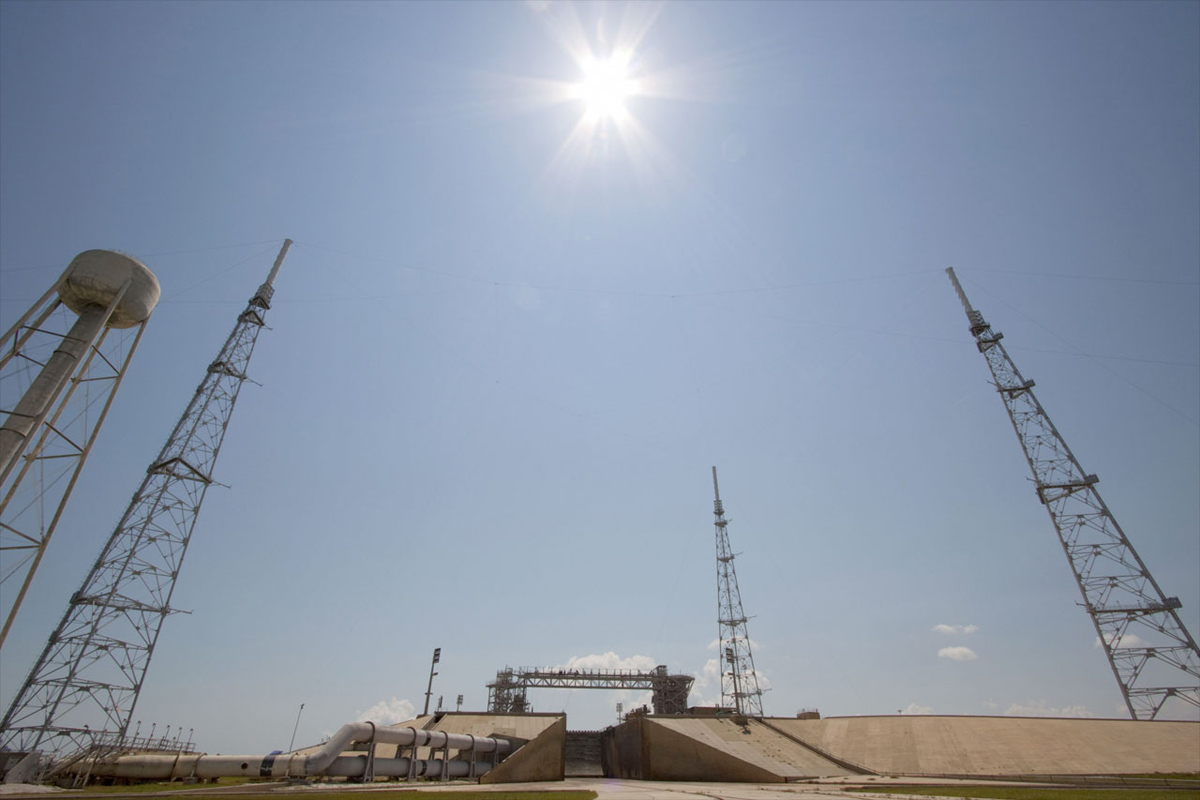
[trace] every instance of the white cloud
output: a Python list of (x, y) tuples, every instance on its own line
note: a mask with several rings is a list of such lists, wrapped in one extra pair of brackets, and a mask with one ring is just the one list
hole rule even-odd
[(380, 701), (357, 715), (356, 721), (370, 721), (380, 725), (391, 725), (413, 719), (415, 715), (415, 708), (409, 701), (398, 699), (393, 696), (390, 700)]
[(993, 712), (997, 711), (999, 708), (999, 704), (990, 700), (986, 700), (982, 702), (983, 707), (988, 711)]
[(978, 655), (974, 651), (967, 647), (963, 646), (953, 646), (942, 648), (938, 650), (938, 658), (946, 658), (957, 661), (968, 661), (977, 659)]
[[(719, 690), (721, 685), (722, 671), (722, 663), (717, 659), (707, 659), (700, 673), (695, 675), (696, 679), (692, 690), (702, 690), (712, 686)], [(771, 688), (770, 680), (763, 671), (755, 669), (753, 673), (757, 680), (759, 688), (764, 692)]]
[(978, 626), (971, 624), (961, 625), (939, 624), (934, 626), (932, 630), (940, 634), (949, 635), (969, 635), (979, 630)]
[(652, 708), (653, 698), (653, 693), (649, 691), (619, 690), (613, 693), (608, 704), (615, 715), (617, 702), (621, 704), (623, 715), (642, 707)]
[[(720, 639), (713, 639), (706, 645), (706, 649), (711, 650), (716, 650), (720, 647), (721, 641)], [(754, 651), (762, 649), (761, 645), (757, 640), (747, 637), (751, 650)]]
[[(690, 706), (722, 706), (722, 664), (720, 660), (713, 658), (707, 660), (700, 671), (692, 673), (695, 681), (690, 692), (688, 702)], [(754, 670), (760, 691), (766, 692), (771, 689), (771, 683), (768, 677), (760, 670)], [(732, 698), (727, 698), (728, 703), (732, 702)]]
[(705, 663), (700, 673), (696, 675), (696, 680), (693, 688), (702, 690), (714, 686), (719, 689), (720, 685), (721, 673), (720, 662), (716, 659), (708, 659)]
[(653, 657), (641, 655), (634, 655), (624, 659), (612, 651), (601, 654), (592, 654), (584, 656), (573, 656), (564, 664), (555, 665), (550, 669), (575, 670), (620, 670), (649, 671), (654, 669), (658, 664)]
[(1064, 717), (1077, 718), (1094, 716), (1085, 706), (1080, 705), (1061, 707), (1049, 707), (1044, 700), (1031, 701), (1021, 704), (1013, 704), (1003, 713), (1007, 716), (1054, 717)]
[(910, 715), (927, 715), (935, 713), (932, 707), (919, 705), (915, 703), (911, 703), (900, 711), (901, 714)]
[(720, 689), (719, 685), (710, 687), (694, 685), (688, 697), (688, 702), (689, 706), (718, 706), (720, 703)]
[[(1109, 642), (1114, 649), (1125, 648), (1133, 648), (1145, 646), (1146, 642), (1135, 634), (1127, 633), (1120, 636), (1113, 634), (1105, 634), (1105, 640)], [(1101, 637), (1095, 637), (1094, 644), (1094, 648), (1102, 648)]]

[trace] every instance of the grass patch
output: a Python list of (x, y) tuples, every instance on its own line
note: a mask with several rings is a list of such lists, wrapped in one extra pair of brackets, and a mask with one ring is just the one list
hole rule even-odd
[[(486, 791), (455, 791), (446, 795), (454, 800), (595, 800), (597, 793), (593, 791), (522, 791), (518, 792)], [(336, 800), (367, 800), (361, 792), (351, 792), (323, 791), (313, 800), (325, 800), (329, 798)], [(385, 790), (371, 790), (368, 798), (377, 798), (381, 796), (392, 797), (399, 795), (428, 795), (428, 791), (422, 791), (414, 789), (398, 789), (393, 791)], [(246, 795), (238, 794), (239, 800)]]
[(195, 791), (203, 789), (218, 789), (247, 784), (255, 779), (246, 777), (224, 777), (217, 779), (216, 783), (204, 782), (190, 782), (179, 781), (104, 785), (90, 784), (82, 790), (82, 793), (115, 794), (159, 793), (182, 791)]
[(1184, 789), (1145, 789), (1055, 788), (968, 786), (959, 787), (912, 785), (913, 786), (855, 787), (847, 791), (893, 794), (967, 798), (980, 798), (1002, 800), (1184, 800), (1188, 798), (1200, 798), (1200, 790)]
[[(150, 783), (121, 786), (89, 786), (82, 793), (113, 794), (145, 794), (166, 793), (187, 790), (191, 797), (204, 798), (209, 797), (227, 799), (235, 796), (239, 800), (279, 800), (279, 796), (269, 791), (255, 792), (252, 785), (232, 794), (221, 790), (254, 783), (253, 778), (220, 778), (217, 784), (176, 782)], [(453, 800), (595, 800), (597, 793), (593, 791), (525, 791), (517, 792), (460, 790), (447, 796)], [(406, 796), (414, 800), (416, 795), (425, 795), (440, 784), (430, 783), (426, 789), (408, 788), (371, 788), (368, 783), (353, 791), (323, 790), (312, 794), (312, 800), (377, 800), (384, 797)]]

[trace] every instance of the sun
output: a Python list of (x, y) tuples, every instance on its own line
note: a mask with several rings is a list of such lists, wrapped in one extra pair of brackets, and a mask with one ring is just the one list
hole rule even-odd
[(618, 53), (602, 61), (590, 57), (580, 64), (584, 79), (574, 87), (574, 95), (584, 103), (586, 114), (597, 120), (618, 118), (624, 115), (626, 99), (639, 93), (639, 84), (630, 74), (630, 55), (626, 53)]

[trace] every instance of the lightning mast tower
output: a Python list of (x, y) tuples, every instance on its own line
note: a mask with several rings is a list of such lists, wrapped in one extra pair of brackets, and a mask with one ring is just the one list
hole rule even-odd
[(215, 360), (209, 366), (195, 393), (78, 591), (71, 595), (67, 609), (0, 724), (0, 749), (66, 751), (72, 746), (80, 750), (98, 742), (118, 742), (125, 738), (164, 619), (171, 613), (170, 599), (206, 490), (213, 482), (213, 468), (273, 293), (274, 280), (292, 242), (286, 239), (266, 280), (249, 301)]
[[(58, 279), (0, 339), (0, 525), (0, 608), (7, 608), (0, 631), (0, 648), (4, 643), (133, 356), (161, 292), (156, 278), (148, 268), (132, 257), (110, 250), (88, 250), (76, 256)], [(132, 340), (108, 336), (113, 329), (130, 329)], [(68, 310), (78, 316), (70, 327)]]
[(722, 705), (726, 704), (726, 697), (731, 699), (738, 715), (763, 718), (762, 691), (759, 687), (746, 624), (748, 619), (744, 613), (734, 566), (735, 555), (730, 548), (722, 502), (719, 496), (716, 467), (712, 468), (715, 500), (714, 504), (718, 589), (719, 654), (722, 661)]
[(1200, 707), (1200, 650), (1178, 616), (1179, 598), (1165, 596), (1096, 490), (1097, 476), (1086, 473), (1032, 392), (1034, 381), (1024, 379), (1000, 342), (1002, 334), (993, 331), (980, 312), (972, 308), (952, 268), (946, 271), (967, 314), (971, 332), (990, 369), (1033, 474), (1037, 495), (1048, 511), (1112, 669), (1132, 719), (1154, 719), (1172, 696)]

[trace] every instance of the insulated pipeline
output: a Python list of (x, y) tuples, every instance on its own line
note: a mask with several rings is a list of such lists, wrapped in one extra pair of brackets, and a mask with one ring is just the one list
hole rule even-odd
[[(366, 774), (368, 763), (367, 756), (342, 756), (355, 743), (393, 744), (404, 747), (413, 746), (452, 750), (476, 754), (503, 754), (509, 751), (511, 744), (503, 739), (412, 728), (381, 728), (370, 722), (355, 722), (343, 726), (315, 752), (264, 755), (124, 755), (95, 765), (90, 772), (97, 776), (163, 780), (192, 777), (203, 779), (222, 777), (310, 777), (327, 776), (360, 777)], [(444, 768), (449, 778), (469, 775), (471, 764), (462, 760), (418, 759), (414, 766), (408, 758), (380, 758), (374, 760), (372, 771), (374, 775), (391, 777), (408, 776), (411, 766), (417, 776), (440, 777)], [(483, 774), (490, 766), (487, 762), (476, 764), (475, 774)]]

